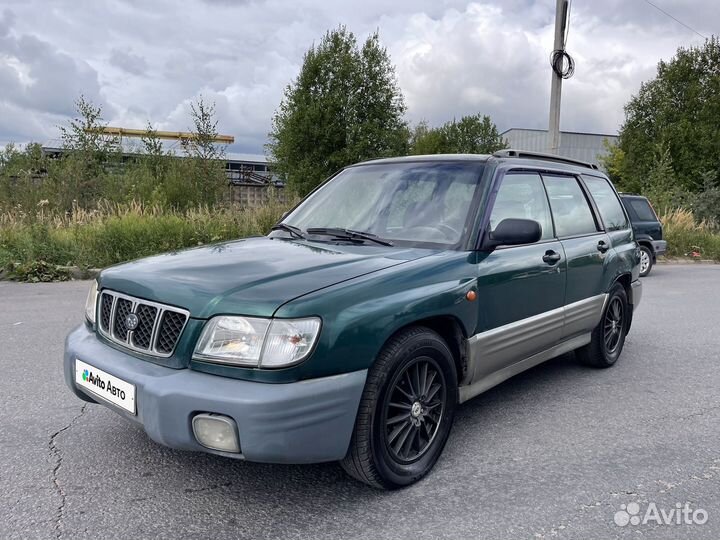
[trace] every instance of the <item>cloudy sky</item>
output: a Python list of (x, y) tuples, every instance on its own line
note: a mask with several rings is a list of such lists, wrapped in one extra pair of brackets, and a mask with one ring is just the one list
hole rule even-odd
[[(550, 75), (548, 57), (552, 47), (555, 0), (488, 0), (480, 3), (449, 0), (113, 0), (88, 2), (75, 0), (0, 0), (0, 142), (44, 141), (58, 136), (58, 129), (73, 113), (73, 100), (81, 93), (103, 108), (105, 121), (112, 125), (141, 128), (150, 120), (158, 129), (183, 130), (189, 129), (188, 104), (201, 95), (217, 104), (220, 132), (236, 136), (232, 151), (262, 153), (272, 114), (281, 98), (284, 87), (298, 74), (304, 51), (328, 29), (344, 23), (362, 39), (377, 28), (397, 67), (398, 79), (408, 106), (407, 118), (412, 123), (425, 119), (436, 125), (461, 114), (488, 113), (502, 130), (512, 127), (544, 128), (547, 124)], [(659, 58), (670, 59), (677, 47), (703, 43), (700, 37), (650, 6), (645, 0), (573, 0), (568, 50), (576, 60), (576, 75), (564, 83), (561, 128), (567, 130), (615, 133), (623, 118), (622, 106), (643, 81), (653, 76)], [(720, 12), (716, 0), (652, 0), (656, 4), (705, 35), (720, 33)]]

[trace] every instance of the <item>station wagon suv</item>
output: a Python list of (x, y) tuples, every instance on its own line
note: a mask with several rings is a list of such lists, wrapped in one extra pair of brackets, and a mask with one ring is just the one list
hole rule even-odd
[(620, 197), (630, 219), (635, 239), (641, 249), (640, 270), (640, 277), (646, 277), (651, 271), (653, 266), (657, 261), (658, 256), (665, 254), (667, 247), (667, 243), (663, 238), (663, 227), (652, 206), (646, 197), (634, 194), (620, 193)]
[(306, 463), (338, 461), (350, 475), (374, 487), (391, 489), (413, 484), (432, 469), (448, 439), (457, 406), (522, 371), (570, 350), (591, 367), (607, 368), (618, 360), (642, 291), (638, 278), (640, 254), (626, 213), (610, 180), (593, 166), (552, 156), (508, 150), (491, 155), (443, 155), (382, 159), (347, 167), (316, 189), (282, 219), (268, 236), (243, 239), (138, 260), (103, 270), (89, 292), (84, 322), (67, 337), (64, 364), (66, 383), (81, 400), (100, 403), (142, 426), (153, 441), (172, 447), (267, 463)]

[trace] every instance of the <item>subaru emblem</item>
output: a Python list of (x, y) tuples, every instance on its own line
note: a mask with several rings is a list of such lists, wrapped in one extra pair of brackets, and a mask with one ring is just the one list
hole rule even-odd
[(127, 327), (129, 330), (133, 330), (138, 326), (139, 320), (136, 314), (132, 313), (130, 313), (126, 318), (125, 323)]

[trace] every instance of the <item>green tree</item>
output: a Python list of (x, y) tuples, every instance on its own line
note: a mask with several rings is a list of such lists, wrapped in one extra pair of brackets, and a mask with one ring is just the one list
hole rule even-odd
[(69, 122), (67, 126), (60, 126), (61, 139), (65, 150), (71, 153), (83, 153), (86, 159), (102, 163), (117, 152), (120, 148), (120, 137), (104, 134), (102, 130), (104, 126), (101, 107), (94, 104), (81, 95), (75, 102), (77, 116)]
[(712, 37), (701, 46), (678, 49), (676, 56), (667, 62), (662, 61), (658, 64), (657, 75), (653, 80), (643, 83), (637, 95), (633, 96), (625, 108), (626, 118), (620, 132), (619, 149), (623, 154), (614, 156), (615, 171), (621, 173), (620, 183), (630, 186), (647, 185), (646, 179), (656, 165), (658, 144), (667, 149), (667, 159), (681, 188), (690, 191), (704, 190), (706, 178), (711, 177), (711, 184), (717, 186), (720, 182), (720, 91), (720, 42), (717, 37)]
[[(227, 178), (225, 174), (224, 147), (217, 143), (218, 130), (215, 104), (206, 102), (201, 95), (198, 100), (190, 105), (190, 113), (192, 124), (190, 137), (181, 141), (181, 146), (185, 155), (182, 159), (169, 155), (160, 158), (156, 157), (154, 161), (162, 163), (164, 168), (160, 171), (163, 175), (162, 192), (153, 198), (162, 204), (175, 208), (184, 209), (200, 204), (213, 205), (220, 200), (227, 185)], [(146, 152), (149, 150), (157, 152), (157, 143), (148, 139), (144, 144)], [(154, 132), (147, 135), (157, 137)]]
[(183, 146), (187, 154), (208, 163), (223, 159), (225, 154), (223, 147), (219, 145), (216, 141), (218, 134), (215, 104), (205, 102), (201, 95), (196, 103), (190, 103), (190, 111), (193, 124), (193, 128), (191, 128), (192, 137), (188, 139), (183, 139)]
[(103, 133), (102, 129), (104, 125), (101, 107), (93, 104), (81, 95), (76, 101), (76, 117), (66, 125), (59, 128), (65, 154), (60, 165), (50, 170), (47, 188), (53, 192), (53, 198), (59, 207), (69, 211), (76, 204), (87, 206), (99, 199), (108, 187), (112, 189), (117, 187), (109, 178), (109, 174), (121, 163), (122, 151), (119, 137)]
[(667, 211), (681, 206), (685, 206), (687, 202), (687, 193), (679, 185), (676, 174), (673, 168), (668, 145), (657, 144), (654, 150), (650, 169), (642, 179), (639, 191), (648, 197), (661, 215)]
[(300, 74), (286, 89), (283, 100), (274, 115), (267, 148), (274, 170), (287, 181), (289, 189), (304, 195), (327, 177), (346, 165), (366, 159), (406, 154), (407, 150), (408, 130), (403, 118), (406, 108), (388, 53), (381, 45), (378, 33), (373, 33), (360, 48), (353, 33), (342, 26), (335, 30), (328, 31), (317, 46), (313, 45), (305, 55)]
[(411, 133), (409, 145), (410, 147), (410, 154), (415, 155), (438, 154), (448, 152), (449, 145), (442, 128), (434, 128), (430, 127), (427, 121), (423, 120), (415, 126)]
[(489, 116), (477, 114), (462, 117), (459, 122), (454, 119), (437, 128), (432, 128), (424, 121), (417, 125), (411, 136), (410, 153), (414, 155), (448, 153), (465, 153), (490, 154), (507, 146), (506, 142), (502, 138), (496, 126)]

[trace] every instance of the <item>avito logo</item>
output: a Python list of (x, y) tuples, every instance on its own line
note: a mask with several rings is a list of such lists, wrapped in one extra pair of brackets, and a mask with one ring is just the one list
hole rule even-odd
[(663, 508), (659, 508), (653, 501), (649, 503), (644, 513), (641, 510), (640, 505), (636, 502), (632, 502), (626, 505), (622, 503), (620, 510), (615, 513), (614, 518), (615, 524), (622, 527), (629, 525), (634, 526), (652, 523), (659, 525), (701, 525), (706, 523), (708, 519), (708, 514), (706, 510), (699, 508), (693, 509), (688, 501), (684, 504), (676, 503), (674, 508), (667, 510)]

